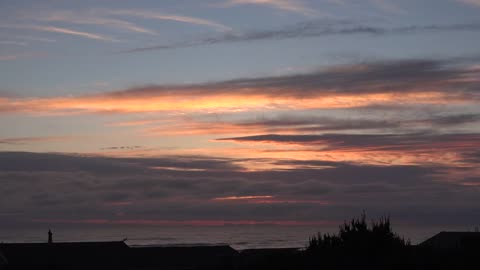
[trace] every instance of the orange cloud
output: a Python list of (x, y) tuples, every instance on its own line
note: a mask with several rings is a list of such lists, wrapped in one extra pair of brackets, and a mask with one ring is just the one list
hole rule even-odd
[(183, 121), (179, 121), (174, 123), (169, 124), (167, 129), (163, 127), (157, 127), (146, 129), (145, 132), (148, 135), (197, 135), (241, 134), (257, 134), (262, 133), (268, 130), (261, 125), (250, 125), (247, 127), (233, 123), (225, 122), (205, 122)]
[(211, 94), (205, 93), (201, 96), (171, 93), (159, 95), (153, 94), (149, 96), (137, 96), (133, 95), (125, 96), (106, 95), (71, 97), (43, 98), (30, 98), (26, 99), (16, 98), (2, 98), (0, 111), (9, 111), (31, 113), (62, 114), (87, 113), (129, 113), (152, 112), (171, 111), (236, 112), (263, 109), (288, 109), (349, 108), (380, 104), (384, 105), (413, 104), (441, 104), (464, 103), (469, 101), (439, 92), (418, 92), (399, 95), (394, 93), (370, 94), (323, 94), (306, 98), (291, 96), (275, 97), (263, 92), (259, 89), (257, 94), (233, 94)]
[(271, 199), (274, 197), (270, 195), (265, 195), (263, 196), (235, 196), (223, 197), (213, 198), (212, 200), (217, 201), (221, 201), (238, 200), (245, 200), (262, 199)]
[(156, 166), (154, 167), (150, 167), (150, 169), (159, 170), (165, 170), (178, 171), (182, 171), (197, 172), (206, 171), (206, 169), (198, 168), (187, 168), (183, 167), (161, 166)]
[(263, 195), (257, 196), (253, 195), (251, 196), (238, 196), (220, 197), (211, 199), (214, 201), (222, 201), (226, 202), (230, 201), (235, 202), (239, 202), (253, 204), (308, 204), (327, 205), (331, 205), (332, 202), (325, 200), (316, 200), (294, 199), (278, 199), (274, 196), (268, 195)]

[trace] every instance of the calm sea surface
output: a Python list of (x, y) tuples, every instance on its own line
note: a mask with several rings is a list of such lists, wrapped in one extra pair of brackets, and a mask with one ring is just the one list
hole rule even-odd
[[(118, 226), (112, 227), (108, 226), (75, 228), (71, 227), (63, 227), (51, 228), (54, 234), (54, 241), (117, 241), (127, 238), (127, 244), (133, 246), (142, 246), (197, 245), (204, 245), (227, 244), (238, 250), (255, 248), (306, 247), (309, 237), (319, 231), (326, 232), (336, 232), (339, 227), (323, 228), (308, 226), (280, 226), (258, 225), (233, 225), (231, 226), (198, 227), (192, 226), (179, 226), (175, 227), (157, 226)], [(47, 238), (48, 227), (29, 229), (0, 229), (0, 242), (45, 242)], [(407, 238), (411, 239), (412, 243), (417, 243), (422, 241), (442, 230), (433, 228), (423, 229), (400, 229), (395, 230)]]

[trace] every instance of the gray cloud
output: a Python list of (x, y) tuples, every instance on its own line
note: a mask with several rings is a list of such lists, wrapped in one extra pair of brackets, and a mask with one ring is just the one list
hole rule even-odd
[(480, 163), (480, 151), (472, 149), (474, 151), (470, 151), (466, 153), (464, 153), (464, 157), (465, 161), (471, 163), (475, 164), (476, 163)]
[(480, 114), (472, 114), (468, 113), (470, 114), (466, 114), (446, 115), (433, 117), (430, 119), (426, 120), (426, 122), (430, 122), (435, 125), (444, 126), (459, 125), (463, 124), (474, 123), (480, 121)]
[(156, 170), (151, 168), (158, 167), (188, 169), (229, 170), (237, 170), (241, 168), (233, 165), (228, 160), (199, 157), (177, 157), (155, 158), (111, 158), (92, 156), (65, 154), (43, 153), (13, 152), (0, 152), (0, 170), (5, 171), (64, 171), (79, 172), (86, 171), (90, 172), (112, 174), (128, 172), (136, 173), (137, 172), (144, 172), (145, 169)]
[[(301, 221), (316, 220), (341, 220), (357, 214), (364, 208), (371, 213), (390, 213), (400, 221), (413, 221), (417, 223), (460, 224), (473, 220), (468, 211), (478, 211), (479, 200), (478, 189), (449, 182), (439, 181), (437, 175), (448, 168), (432, 166), (382, 166), (313, 160), (300, 161), (294, 160), (274, 160), (275, 164), (296, 166), (293, 170), (248, 172), (235, 167), (236, 159), (219, 159), (211, 157), (178, 157), (167, 160), (163, 158), (113, 158), (89, 156), (24, 153), (4, 153), (1, 157), (0, 181), (3, 193), (0, 199), (0, 213), (17, 213), (13, 215), (0, 215), (2, 228), (24, 224), (36, 219), (77, 220), (85, 219), (176, 220), (297, 220)], [(277, 199), (299, 200), (298, 203), (256, 204), (241, 202), (220, 202), (210, 200), (218, 196), (273, 195)], [(191, 171), (164, 169), (151, 169), (152, 164), (165, 164), (179, 168), (188, 164), (204, 170)], [(308, 204), (309, 199), (332, 202), (327, 205)], [(442, 216), (457, 213), (456, 219), (440, 221)], [(408, 211), (413, 205), (418, 212)], [(421, 211), (435, 214), (424, 216)]]
[(478, 71), (465, 66), (465, 59), (434, 60), (424, 59), (411, 59), (409, 60), (395, 60), (360, 63), (356, 65), (347, 65), (300, 74), (254, 78), (242, 78), (233, 80), (201, 84), (183, 85), (153, 85), (112, 92), (105, 94), (110, 97), (120, 98), (157, 96), (168, 95), (194, 95), (198, 96), (207, 95), (236, 93), (245, 95), (262, 93), (274, 97), (283, 97), (287, 96), (301, 98), (307, 98), (324, 94), (343, 94), (396, 93), (400, 91), (404, 93), (424, 91), (428, 89), (432, 91), (449, 93), (454, 97), (461, 96), (476, 100), (480, 88), (476, 80), (464, 80), (466, 78), (478, 76)]
[(441, 147), (442, 150), (454, 150), (459, 151), (479, 147), (480, 139), (480, 134), (443, 134), (421, 133), (419, 134), (334, 134), (312, 135), (290, 135), (272, 134), (216, 139), (220, 141), (249, 142), (271, 142), (288, 143), (325, 146), (327, 150), (334, 150), (347, 149), (359, 151), (373, 149), (377, 150), (392, 151), (398, 150), (403, 151), (423, 151), (430, 152), (434, 149)]
[(4, 144), (15, 145), (22, 144), (41, 143), (45, 142), (62, 141), (72, 139), (72, 137), (66, 136), (45, 136), (41, 137), (26, 137), (6, 138), (0, 138), (0, 144)]
[(250, 121), (235, 123), (236, 125), (246, 127), (244, 128), (259, 126), (265, 127), (271, 131), (284, 131), (286, 130), (300, 132), (331, 131), (332, 130), (354, 130), (365, 129), (394, 128), (399, 126), (399, 123), (390, 122), (385, 120), (359, 119), (347, 119), (323, 117), (310, 117), (282, 117), (275, 119), (268, 119), (257, 121)]
[[(291, 115), (283, 115), (272, 117), (266, 117), (264, 116), (259, 119), (246, 119), (240, 120), (224, 119), (212, 121), (211, 119), (194, 121), (196, 131), (208, 132), (217, 125), (221, 126), (228, 122), (230, 126), (246, 132), (254, 130), (277, 134), (286, 133), (291, 133), (304, 134), (320, 132), (341, 132), (353, 130), (364, 130), (397, 132), (401, 133), (410, 132), (415, 129), (418, 132), (426, 132), (436, 128), (448, 128), (465, 125), (474, 124), (480, 121), (480, 114), (470, 113), (443, 114), (424, 112), (417, 107), (416, 114), (422, 114), (419, 116), (383, 116), (379, 117), (368, 112), (357, 110), (353, 112), (342, 112), (342, 117), (322, 116), (317, 116), (312, 112), (307, 112), (307, 114)], [(154, 133), (165, 131), (161, 128), (153, 128), (148, 131)], [(181, 126), (176, 129), (184, 128), (191, 129), (193, 124), (189, 123), (185, 128)], [(393, 107), (383, 109), (385, 113), (386, 110), (395, 111)], [(228, 128), (225, 133), (231, 132)]]

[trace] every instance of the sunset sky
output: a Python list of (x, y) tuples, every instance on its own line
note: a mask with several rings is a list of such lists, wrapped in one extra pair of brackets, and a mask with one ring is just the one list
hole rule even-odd
[(335, 224), (365, 211), (373, 216), (390, 215), (397, 223), (415, 226), (457, 227), (472, 228), (480, 223), (480, 0), (474, 0), (144, 0), (0, 0), (0, 228), (41, 224), (105, 224), (200, 225), (245, 224), (314, 225)]

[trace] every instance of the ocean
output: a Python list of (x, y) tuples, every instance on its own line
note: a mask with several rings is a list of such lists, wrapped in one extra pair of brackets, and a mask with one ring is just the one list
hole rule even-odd
[[(52, 229), (54, 242), (100, 241), (118, 241), (126, 239), (126, 243), (131, 246), (183, 246), (227, 244), (238, 250), (257, 248), (285, 248), (289, 247), (302, 248), (306, 247), (309, 238), (319, 232), (330, 233), (338, 231), (338, 227), (300, 226), (254, 225), (202, 226), (143, 226), (123, 226), (94, 226), (76, 227), (62, 226), (50, 228), (46, 227), (30, 228), (0, 229), (0, 242), (46, 242), (48, 229)], [(411, 240), (413, 244), (419, 243), (443, 229), (437, 229), (431, 228), (400, 228), (396, 230), (399, 234)]]

